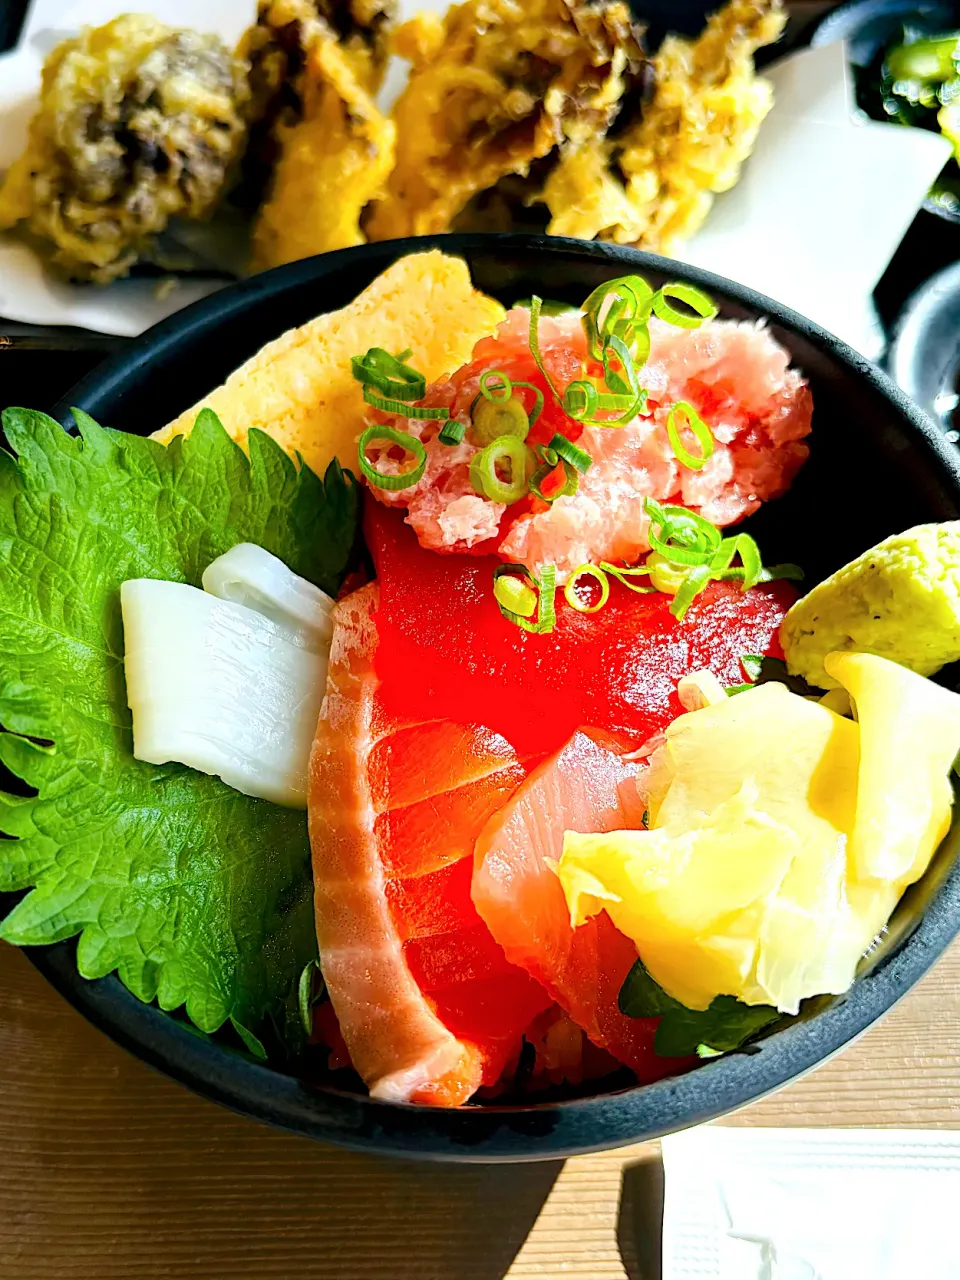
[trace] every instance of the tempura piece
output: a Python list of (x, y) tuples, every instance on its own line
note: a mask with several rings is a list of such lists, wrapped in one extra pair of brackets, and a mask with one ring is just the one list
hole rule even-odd
[(365, 241), (358, 224), (364, 207), (381, 193), (394, 161), (395, 126), (380, 113), (373, 99), (382, 78), (386, 56), (386, 32), (395, 7), (394, 0), (261, 0), (257, 24), (247, 32), (240, 50), (249, 57), (256, 118), (246, 176), (255, 186), (272, 169), (268, 194), (255, 226), (252, 269), (263, 269)]
[(654, 58), (655, 92), (638, 120), (617, 123), (616, 136), (592, 136), (581, 144), (566, 145), (541, 194), (552, 215), (548, 229), (552, 234), (605, 239), (669, 254), (677, 243), (693, 236), (708, 215), (715, 194), (733, 187), (773, 101), (771, 84), (756, 75), (753, 60), (756, 50), (777, 40), (786, 22), (781, 0), (732, 0), (711, 17), (702, 35), (693, 41), (676, 36), (667, 37)]
[(61, 44), (50, 54), (44, 68), (40, 108), (31, 122), (28, 148), (9, 170), (0, 189), (0, 230), (19, 224), (53, 250), (52, 263), (71, 279), (105, 283), (125, 275), (138, 260), (152, 256), (156, 237), (174, 216), (199, 219), (211, 214), (247, 134), (242, 114), (248, 95), (245, 66), (215, 37), (175, 30), (145, 15), (126, 15)]
[(410, 79), (393, 112), (398, 131), (397, 161), (386, 198), (374, 208), (367, 229), (372, 240), (445, 231), (474, 195), (492, 188), (505, 175), (526, 175), (532, 164), (563, 142), (605, 132), (624, 94), (642, 73), (645, 61), (628, 6), (620, 0), (593, 5), (570, 0), (468, 0), (450, 10), (443, 20), (427, 13), (404, 25), (395, 35), (395, 50), (413, 62)]

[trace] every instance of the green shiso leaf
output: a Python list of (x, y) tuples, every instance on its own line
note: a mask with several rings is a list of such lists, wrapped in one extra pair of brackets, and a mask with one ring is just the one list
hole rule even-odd
[(199, 584), (209, 562), (243, 540), (258, 543), (330, 594), (339, 586), (354, 540), (358, 505), (353, 478), (332, 463), (324, 479), (295, 464), (266, 434), (250, 432), (249, 460), (208, 410), (200, 415), (193, 433), (168, 445), (99, 427), (85, 413), (74, 411), (80, 436), (70, 436), (52, 418), (26, 409), (8, 409), (1, 418), (11, 452), (0, 451), (0, 759), (35, 795), (0, 797), (0, 847), (0, 891), (30, 890), (0, 924), (0, 938), (30, 946), (78, 936), (77, 964), (84, 978), (116, 973), (135, 995), (171, 1011), (182, 1006), (199, 1029), (212, 1033), (229, 1019), (252, 1053), (260, 1043), (251, 1031), (267, 1013), (279, 1014), (304, 965), (316, 955), (307, 829), (304, 814), (241, 795), (215, 779), (178, 765), (155, 766), (134, 760), (124, 680), (120, 584), (130, 578), (146, 577)]
[(697, 1054), (702, 1058), (738, 1049), (745, 1041), (780, 1017), (777, 1010), (768, 1006), (749, 1006), (730, 996), (716, 996), (706, 1011), (691, 1010), (667, 994), (655, 981), (639, 958), (624, 980), (619, 996), (619, 1010), (628, 1017), (661, 1018), (654, 1039), (654, 1052), (663, 1057), (682, 1057)]

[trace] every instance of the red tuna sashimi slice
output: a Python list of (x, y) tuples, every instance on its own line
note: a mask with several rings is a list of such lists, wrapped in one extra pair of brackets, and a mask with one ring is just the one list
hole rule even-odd
[(399, 513), (368, 502), (365, 518), (366, 540), (375, 561), (382, 596), (378, 624), (382, 644), (375, 659), (384, 702), (396, 716), (450, 718), (484, 724), (507, 739), (524, 756), (543, 757), (556, 751), (583, 725), (616, 735), (630, 748), (637, 748), (683, 711), (675, 690), (680, 677), (706, 667), (725, 685), (743, 681), (742, 655), (765, 653), (782, 656), (775, 636), (796, 592), (791, 582), (774, 582), (743, 593), (735, 583), (715, 582), (696, 600), (681, 623), (670, 612), (672, 597), (662, 594), (637, 595), (614, 582), (607, 605), (597, 614), (577, 613), (556, 593), (557, 628), (550, 634), (530, 635), (503, 619), (492, 592), (496, 558), (436, 554), (421, 547)]
[(488, 729), (445, 721), (391, 720), (383, 710), (373, 664), (378, 642), (376, 619), (379, 589), (372, 583), (337, 604), (326, 695), (311, 759), (309, 821), (313, 857), (317, 930), (324, 978), (351, 1060), (375, 1097), (450, 1106), (465, 1102), (482, 1084), (493, 1084), (518, 1049), (523, 1029), (551, 1000), (526, 972), (510, 964), (475, 910), (469, 893), (474, 838), (485, 822), (522, 782), (527, 770), (505, 739)]
[(619, 990), (638, 953), (632, 943), (615, 929), (605, 912), (573, 930), (564, 895), (553, 866), (561, 857), (564, 831), (597, 832), (641, 826), (643, 807), (633, 781), (638, 769), (589, 735), (578, 731), (556, 756), (541, 764), (489, 822), (477, 839), (472, 890), (476, 907), (509, 959), (533, 974), (593, 1042), (630, 1067), (645, 1084), (683, 1069), (688, 1061), (658, 1057), (652, 1049), (657, 1020), (626, 1018), (618, 1009)]

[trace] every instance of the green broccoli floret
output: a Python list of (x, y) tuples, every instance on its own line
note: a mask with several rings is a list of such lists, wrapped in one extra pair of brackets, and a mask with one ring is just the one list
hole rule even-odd
[(824, 669), (823, 656), (834, 650), (872, 653), (898, 663), (926, 677), (960, 657), (960, 520), (935, 524), (920, 525), (886, 539), (823, 581), (789, 610), (781, 627), (781, 639), (789, 670), (821, 689), (838, 687)]

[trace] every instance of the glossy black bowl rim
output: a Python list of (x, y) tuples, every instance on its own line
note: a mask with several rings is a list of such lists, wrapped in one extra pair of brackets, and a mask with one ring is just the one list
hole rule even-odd
[(909, 296), (896, 320), (885, 363), (889, 373), (902, 387), (910, 389), (919, 404), (925, 409), (944, 431), (953, 430), (952, 422), (956, 415), (956, 409), (944, 410), (942, 418), (938, 418), (936, 397), (948, 382), (955, 367), (960, 346), (960, 310), (955, 318), (949, 313), (951, 308), (960, 308), (960, 260), (945, 267), (927, 279)]
[[(238, 1112), (305, 1136), (360, 1150), (429, 1159), (490, 1162), (554, 1159), (649, 1139), (735, 1111), (822, 1063), (877, 1020), (927, 971), (960, 929), (960, 865), (954, 865), (913, 931), (840, 999), (810, 1018), (789, 1025), (747, 1051), (719, 1058), (684, 1076), (593, 1098), (520, 1107), (484, 1106), (447, 1110), (384, 1102), (326, 1087), (314, 1088), (192, 1032), (183, 1022), (135, 998), (114, 975), (90, 982), (77, 974), (74, 941), (28, 949), (30, 959), (59, 992), (95, 1025), (136, 1056), (199, 1093)], [(401, 255), (433, 248), (460, 255), (521, 251), (538, 257), (547, 278), (552, 258), (583, 258), (611, 266), (611, 275), (644, 270), (670, 274), (725, 297), (798, 334), (894, 404), (921, 449), (960, 499), (960, 461), (931, 422), (880, 369), (808, 319), (748, 288), (687, 265), (616, 246), (557, 238), (511, 234), (432, 236), (363, 246), (296, 263), (246, 280), (198, 302), (153, 328), (82, 380), (57, 407), (54, 413), (67, 425), (70, 405), (95, 409), (98, 397), (115, 394), (136, 375), (143, 362), (188, 337), (202, 338), (222, 318), (284, 291), (290, 282), (321, 278), (352, 260), (383, 269)]]

